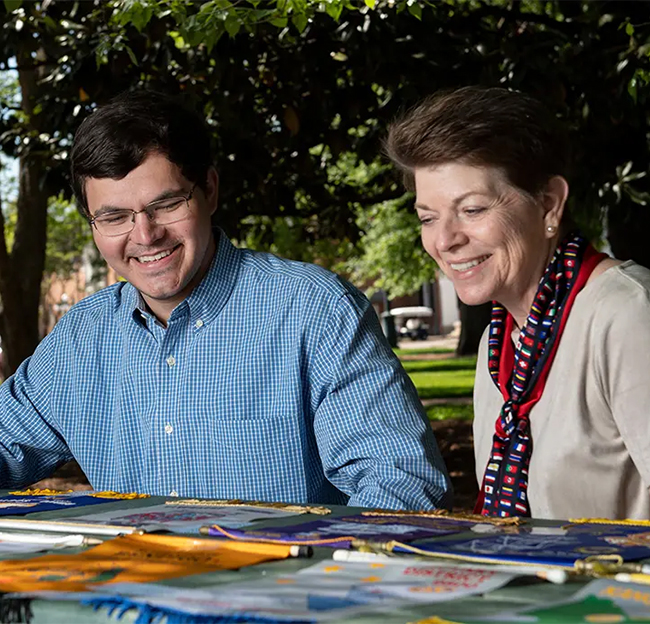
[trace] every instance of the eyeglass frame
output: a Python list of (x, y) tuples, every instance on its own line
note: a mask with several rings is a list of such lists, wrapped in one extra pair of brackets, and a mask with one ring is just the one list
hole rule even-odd
[[(151, 209), (155, 210), (155, 205), (175, 199), (184, 200), (188, 209), (190, 202), (199, 183), (195, 182), (191, 188), (187, 195), (176, 195), (152, 201), (143, 208), (139, 210), (134, 210), (126, 208), (119, 209), (119, 212), (127, 213), (131, 212), (131, 221), (132, 227), (128, 230), (119, 234), (105, 234), (100, 231), (96, 224), (96, 220), (104, 215), (101, 214), (88, 219), (90, 226), (94, 226), (99, 235), (112, 238), (129, 234), (135, 227), (135, 219), (136, 215), (145, 212), (150, 223), (155, 223), (154, 219), (155, 214)], [(183, 220), (184, 217), (176, 221), (172, 221), (165, 225), (171, 224)]]

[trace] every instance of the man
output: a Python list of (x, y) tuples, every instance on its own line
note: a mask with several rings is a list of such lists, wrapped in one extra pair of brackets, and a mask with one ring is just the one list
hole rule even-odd
[(380, 332), (375, 314), (366, 299), (349, 284), (321, 268), (235, 248), (220, 230), (211, 230), (211, 219), (217, 208), (218, 182), (204, 121), (170, 97), (142, 90), (122, 96), (88, 116), (77, 132), (72, 151), (72, 183), (81, 213), (89, 220), (95, 243), (108, 264), (126, 280), (86, 298), (68, 312), (11, 379), (0, 388), (0, 486), (22, 486), (49, 475), (57, 465), (76, 458), (94, 488), (174, 496), (253, 499), (419, 509), (450, 504), (448, 477), (413, 387)]

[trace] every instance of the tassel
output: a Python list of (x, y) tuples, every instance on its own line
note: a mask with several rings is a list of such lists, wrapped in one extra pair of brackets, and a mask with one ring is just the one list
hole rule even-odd
[[(95, 611), (107, 607), (109, 616), (115, 613), (120, 620), (126, 612), (135, 608), (139, 613), (134, 624), (181, 624), (279, 624), (312, 624), (315, 620), (293, 619), (277, 620), (273, 618), (244, 613), (225, 615), (196, 615), (171, 609), (157, 607), (143, 603), (134, 601), (126, 597), (114, 596), (116, 597), (100, 597), (82, 601), (82, 604), (92, 606)], [(4, 624), (4, 620), (0, 620)]]
[(31, 608), (31, 598), (6, 598), (4, 593), (0, 592), (0, 621), (3, 624), (30, 624), (32, 620), (33, 616)]

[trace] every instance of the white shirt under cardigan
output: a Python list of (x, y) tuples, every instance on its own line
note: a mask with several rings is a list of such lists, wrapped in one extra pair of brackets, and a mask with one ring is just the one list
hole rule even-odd
[[(650, 519), (650, 332), (650, 270), (629, 261), (607, 270), (590, 282), (577, 296), (566, 325), (542, 396), (530, 413), (533, 449), (529, 472), (528, 494), (532, 517), (563, 519), (585, 517)], [(487, 330), (480, 344), (474, 393), (474, 435), (477, 478), (480, 486), (491, 450), (495, 423), (504, 400), (490, 377), (487, 365)]]

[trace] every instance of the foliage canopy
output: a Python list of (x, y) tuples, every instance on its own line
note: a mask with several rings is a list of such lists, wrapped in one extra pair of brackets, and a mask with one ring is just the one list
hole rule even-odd
[[(383, 286), (392, 291), (428, 278), (431, 265), (415, 252), (417, 238), (399, 180), (380, 157), (385, 125), (405, 108), (436, 89), (472, 84), (502, 85), (536, 95), (569, 124), (576, 166), (571, 181), (571, 210), (588, 234), (596, 236), (606, 231), (616, 254), (650, 264), (650, 249), (637, 223), (648, 218), (648, 92), (650, 80), (650, 24), (645, 3), (478, 0), (265, 0), (122, 0), (77, 2), (4, 0), (1, 16), (0, 70), (16, 66), (20, 79), (22, 102), (2, 101), (0, 151), (19, 159), (30, 173), (31, 213), (25, 197), (19, 197), (15, 252), (44, 247), (46, 200), (33, 201), (40, 189), (46, 197), (68, 192), (67, 159), (71, 139), (82, 118), (120, 91), (140, 85), (187, 95), (205, 115), (212, 132), (221, 179), (221, 224), (231, 237), (302, 259), (318, 259), (329, 264), (361, 255), (351, 268), (370, 280), (382, 266)], [(18, 279), (0, 244), (0, 278)], [(32, 265), (31, 282), (45, 259), (25, 253)], [(402, 266), (392, 277), (386, 268)]]

